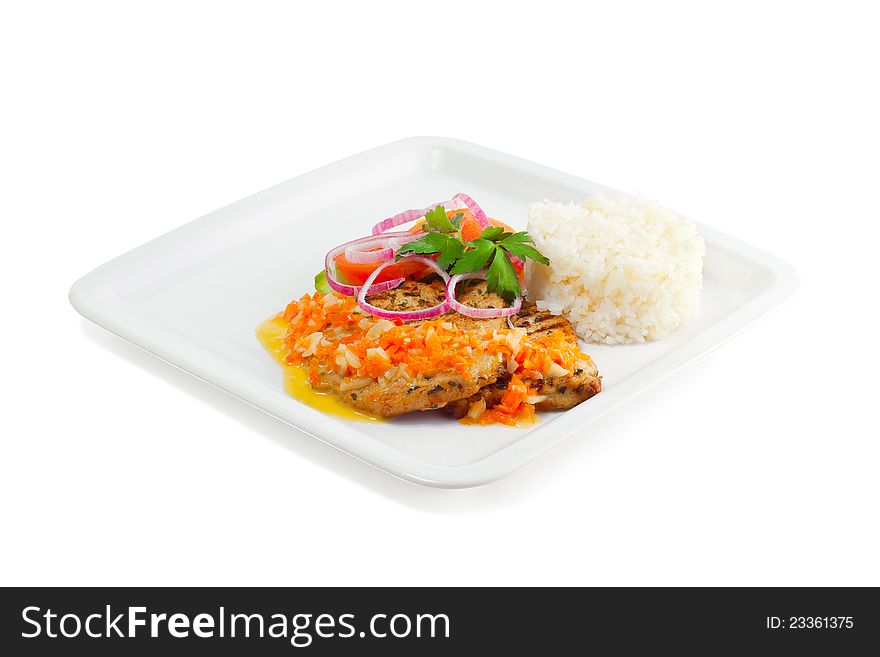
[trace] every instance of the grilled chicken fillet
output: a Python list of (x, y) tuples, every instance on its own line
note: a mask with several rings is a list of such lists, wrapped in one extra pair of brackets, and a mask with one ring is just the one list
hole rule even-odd
[[(365, 377), (345, 378), (331, 370), (320, 369), (320, 382), (315, 388), (332, 392), (351, 406), (387, 417), (391, 417), (415, 411), (442, 408), (451, 402), (470, 397), (507, 372), (492, 355), (484, 355), (473, 360), (468, 369), (470, 376), (466, 378), (454, 370), (443, 371), (430, 375), (423, 375), (407, 378), (394, 377), (390, 379)], [(431, 307), (442, 302), (445, 297), (445, 288), (441, 282), (427, 283), (407, 280), (396, 288), (370, 297), (370, 303), (385, 310), (408, 311)], [(344, 332), (324, 335), (331, 341), (345, 338)], [(450, 314), (448, 319), (459, 325)]]
[[(420, 410), (444, 408), (457, 418), (464, 417), (473, 403), (483, 399), (489, 408), (500, 400), (510, 381), (510, 375), (505, 366), (491, 355), (482, 355), (469, 364), (469, 378), (452, 369), (428, 376), (381, 378), (360, 377), (346, 378), (331, 370), (320, 369), (319, 374), (320, 383), (313, 387), (334, 393), (351, 406), (389, 417)], [(568, 409), (599, 392), (601, 385), (596, 366), (586, 355), (573, 371), (559, 376), (534, 379), (522, 377), (529, 387), (537, 390), (536, 410)], [(441, 281), (425, 282), (407, 280), (396, 288), (370, 297), (370, 303), (385, 310), (408, 311), (431, 307), (443, 302), (446, 288)], [(511, 319), (514, 326), (524, 328), (528, 334), (539, 335), (562, 330), (567, 341), (577, 345), (577, 338), (570, 323), (563, 318), (537, 310), (534, 304), (524, 303), (522, 311)], [(458, 298), (464, 304), (480, 308), (497, 308), (505, 305), (501, 298), (487, 291), (485, 280), (460, 286)], [(473, 319), (451, 311), (442, 318), (463, 330), (509, 329), (506, 318)], [(328, 340), (343, 340), (347, 335), (343, 332), (324, 334)]]
[[(565, 410), (577, 405), (601, 391), (601, 378), (594, 362), (585, 356), (583, 360), (578, 361), (573, 371), (553, 377), (535, 378), (520, 376), (526, 384), (537, 391), (536, 410)], [(540, 336), (561, 330), (566, 342), (578, 346), (578, 340), (571, 323), (566, 319), (546, 311), (541, 311), (532, 302), (524, 302), (521, 311), (510, 319), (514, 328), (524, 328), (528, 335)], [(499, 402), (510, 381), (510, 375), (506, 372), (494, 382), (485, 386), (475, 395), (448, 405), (445, 409), (457, 418), (463, 417), (468, 411), (472, 404), (482, 399), (488, 408)], [(504, 302), (500, 297), (487, 291), (485, 282), (478, 282), (460, 296), (462, 303), (479, 307), (504, 307)]]
[[(565, 410), (577, 405), (601, 391), (601, 379), (596, 366), (591, 359), (585, 358), (577, 363), (573, 371), (553, 377), (549, 376), (540, 379), (521, 376), (522, 380), (531, 388), (536, 390), (535, 408), (540, 411), (549, 410)], [(562, 331), (567, 342), (577, 345), (577, 337), (569, 321), (546, 311), (539, 311), (534, 303), (525, 302), (520, 312), (511, 319), (515, 328), (524, 328), (529, 335), (541, 335), (556, 331)], [(473, 397), (462, 399), (447, 406), (446, 410), (457, 418), (463, 417), (474, 403), (482, 399), (488, 408), (495, 405), (502, 397), (510, 381), (510, 375), (506, 372), (494, 382), (485, 386)]]

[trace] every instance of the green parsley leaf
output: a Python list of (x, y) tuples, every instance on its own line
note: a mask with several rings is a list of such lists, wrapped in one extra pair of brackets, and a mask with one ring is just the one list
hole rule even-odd
[(498, 240), (505, 232), (503, 227), (497, 226), (489, 226), (485, 228), (479, 238), (494, 242)]
[(409, 242), (400, 247), (397, 251), (397, 259), (408, 253), (427, 254), (440, 253), (446, 246), (448, 241), (454, 239), (444, 234), (435, 232), (430, 232), (417, 239)]
[(425, 215), (425, 223), (429, 230), (444, 233), (454, 232), (456, 229), (448, 218), (444, 207), (441, 205), (436, 207)]
[(510, 243), (524, 243), (522, 242), (534, 243), (534, 240), (530, 234), (525, 231), (520, 231), (520, 232), (509, 234), (503, 241)]
[(399, 248), (395, 254), (398, 260), (408, 254), (432, 254), (437, 252), (440, 247), (430, 238), (435, 233), (430, 233), (418, 239), (409, 242)]
[(521, 295), (521, 291), (515, 270), (506, 251), (499, 246), (495, 244), (495, 253), (487, 273), (487, 288), (489, 292), (495, 292), (508, 303), (512, 303), (515, 298)]
[(463, 252), (463, 245), (461, 241), (454, 237), (442, 235), (447, 240), (437, 259), (437, 263), (442, 269), (446, 270), (456, 262), (461, 256)]
[(521, 232), (510, 235), (500, 242), (499, 246), (508, 252), (523, 259), (529, 258), (545, 265), (549, 265), (549, 260), (534, 247), (525, 242), (533, 242), (532, 237), (525, 232)]
[(464, 244), (464, 246), (470, 247), (455, 263), (450, 273), (455, 274), (474, 272), (484, 268), (487, 264), (494, 251), (494, 245), (491, 241), (480, 238)]
[(461, 221), (463, 218), (464, 214), (458, 211), (449, 221), (456, 231), (459, 231), (461, 227)]
[(439, 254), (437, 262), (441, 268), (446, 269), (451, 265), (462, 255), (464, 247), (460, 240), (452, 236), (437, 232), (430, 232), (422, 237), (403, 245), (397, 252), (397, 260), (409, 253), (422, 254)]

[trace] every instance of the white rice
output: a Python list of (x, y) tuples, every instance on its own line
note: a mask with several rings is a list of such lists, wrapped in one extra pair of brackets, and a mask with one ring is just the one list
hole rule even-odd
[(528, 298), (536, 302), (539, 309), (563, 315), (571, 321), (580, 337), (588, 341), (611, 344), (639, 342), (660, 339), (695, 318), (699, 310), (705, 245), (693, 222), (643, 198), (633, 201), (623, 199), (613, 200), (593, 194), (581, 204), (563, 204), (547, 200), (529, 205), (528, 230), (540, 251), (550, 259), (550, 267), (527, 261)]

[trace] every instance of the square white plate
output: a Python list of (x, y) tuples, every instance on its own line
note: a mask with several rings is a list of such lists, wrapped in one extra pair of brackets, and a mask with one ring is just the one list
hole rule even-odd
[(704, 226), (698, 227), (707, 244), (702, 311), (697, 322), (659, 342), (629, 346), (581, 345), (596, 361), (603, 378), (604, 392), (567, 412), (541, 414), (541, 422), (528, 429), (500, 427), (467, 427), (436, 413), (422, 413), (379, 424), (350, 422), (327, 416), (284, 394), (280, 370), (255, 339), (255, 326), (312, 288), (313, 275), (322, 267), (324, 253), (336, 244), (367, 233), (376, 219), (467, 191), (488, 213), (524, 229), (528, 202), (549, 198), (560, 201), (581, 200), (590, 193), (613, 190), (518, 158), (464, 142), (440, 138), (410, 138), (361, 153), (276, 186), (189, 223), (107, 263), (80, 279), (70, 291), (70, 301), (83, 316), (151, 353), (315, 437), (395, 475), (417, 483), (443, 487), (466, 487), (488, 483), (522, 466), (585, 428), (589, 423), (718, 346), (778, 306), (796, 288), (797, 276), (779, 259)]

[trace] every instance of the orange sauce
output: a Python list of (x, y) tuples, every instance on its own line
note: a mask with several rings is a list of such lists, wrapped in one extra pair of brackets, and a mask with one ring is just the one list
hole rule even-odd
[(302, 365), (291, 365), (286, 362), (287, 348), (284, 339), (290, 327), (282, 316), (276, 316), (260, 324), (256, 331), (257, 339), (272, 357), (282, 367), (284, 388), (288, 394), (303, 403), (325, 413), (349, 420), (372, 422), (379, 422), (385, 420), (380, 416), (371, 414), (365, 411), (353, 408), (338, 399), (332, 394), (315, 390), (310, 386), (307, 368)]

